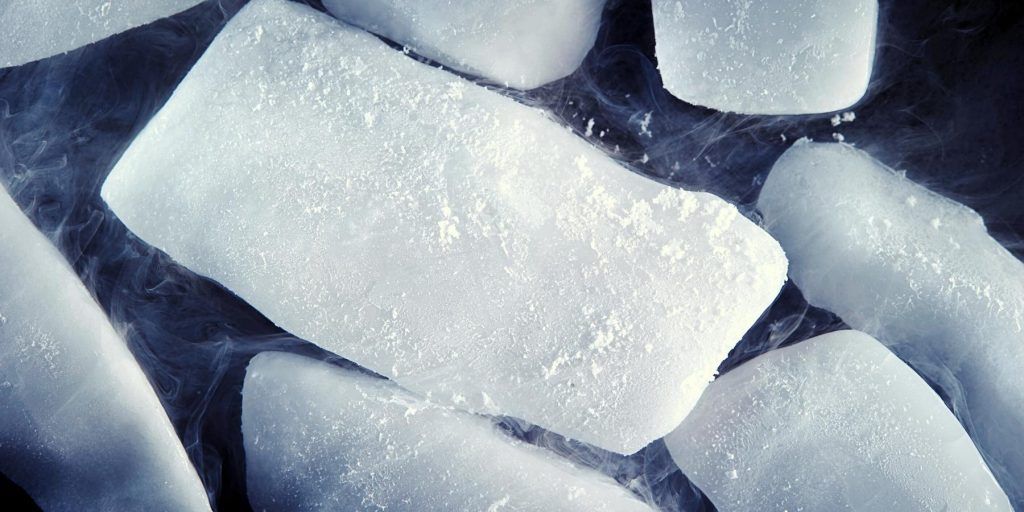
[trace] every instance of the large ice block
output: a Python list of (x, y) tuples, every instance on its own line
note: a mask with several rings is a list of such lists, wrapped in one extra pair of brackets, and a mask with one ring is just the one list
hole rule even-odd
[(66, 52), (187, 9), (202, 2), (202, 0), (1, 0), (0, 5), (0, 67), (15, 66)]
[(125, 344), (60, 253), (39, 233), (4, 190), (0, 187), (0, 471), (25, 489), (44, 510), (209, 510), (206, 493), (156, 395)]
[(499, 511), (652, 511), (649, 507), (605, 475), (573, 465), (549, 451), (514, 440), (500, 431), (486, 418), (424, 402), (386, 380), (370, 377), (298, 355), (272, 352), (258, 355), (248, 367), (243, 390), (242, 421), (249, 497), (255, 509), (271, 511), (342, 510), (388, 510), (416, 512), (434, 510)]
[(452, 68), (519, 89), (530, 89), (569, 75), (578, 67), (595, 42), (605, 0), (479, 0), (454, 2), (450, 0), (325, 0), (324, 4), (328, 11), (343, 20), (403, 44), (423, 55)]
[(132, 231), (195, 271), (218, 280), (285, 329), (398, 381), (402, 386), (470, 410), (515, 416), (570, 437), (620, 452), (634, 452), (673, 429), (692, 406), (729, 350), (774, 298), (785, 278), (786, 261), (775, 241), (718, 197), (670, 188), (628, 171), (540, 112), (402, 55), (370, 35), (308, 8), (279, 0), (255, 0), (233, 19), (113, 169), (102, 195)]
[(753, 114), (802, 114), (828, 112), (849, 107), (858, 101), (866, 91), (872, 69), (878, 11), (877, 0), (652, 0), (658, 64), (665, 88), (673, 95), (687, 102), (723, 111)]
[[(769, 230), (778, 238), (792, 261), (791, 276), (811, 303), (835, 312), (850, 326), (872, 334), (937, 383), (948, 382), (951, 374), (960, 384), (972, 425), (971, 432), (1011, 497), (1024, 500), (1020, 483), (1024, 481), (1024, 403), (1024, 265), (988, 234), (980, 216), (968, 207), (926, 190), (855, 148), (846, 145), (803, 142), (788, 150), (775, 164), (758, 200)], [(959, 396), (956, 389), (946, 389), (950, 396)]]
[(949, 511), (1013, 510), (968, 435), (928, 384), (877, 341), (858, 331), (839, 331), (766, 353), (736, 368), (712, 382), (694, 410), (665, 441), (679, 467), (722, 512), (802, 511)]

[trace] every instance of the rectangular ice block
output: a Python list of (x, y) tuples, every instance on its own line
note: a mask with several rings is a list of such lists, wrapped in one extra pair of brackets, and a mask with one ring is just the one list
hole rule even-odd
[(964, 429), (929, 385), (881, 344), (862, 332), (841, 330), (758, 356), (712, 382), (692, 413), (665, 441), (677, 465), (710, 498), (720, 512), (801, 511), (1012, 511), (1010, 504)]
[(0, 186), (0, 471), (24, 489), (42, 509), (58, 511), (89, 510), (210, 510), (205, 490), (150, 384), (124, 342), (58, 250), (35, 227)]
[(202, 2), (202, 0), (1, 0), (0, 5), (0, 68), (19, 65), (73, 50), (138, 26), (144, 25), (185, 10)]
[(249, 498), (256, 510), (291, 512), (328, 510), (347, 511), (431, 511), (652, 512), (651, 508), (608, 477), (594, 471), (577, 467), (550, 451), (518, 441), (501, 432), (486, 418), (424, 402), (390, 382), (293, 354), (264, 352), (253, 359), (247, 371), (243, 390), (242, 421)]
[(658, 65), (666, 91), (687, 102), (723, 111), (750, 114), (807, 114), (833, 111), (849, 107), (857, 102), (867, 90), (873, 65), (879, 9), (877, 0), (652, 0)]
[(412, 391), (474, 411), (513, 416), (573, 438), (623, 453), (636, 451), (670, 431), (681, 421), (730, 349), (775, 297), (785, 279), (786, 261), (776, 241), (716, 196), (670, 188), (630, 172), (540, 112), (403, 55), (371, 35), (308, 8), (281, 0), (256, 0), (233, 19), (114, 168), (101, 194), (132, 231), (195, 271), (219, 281), (285, 329), (389, 377)]

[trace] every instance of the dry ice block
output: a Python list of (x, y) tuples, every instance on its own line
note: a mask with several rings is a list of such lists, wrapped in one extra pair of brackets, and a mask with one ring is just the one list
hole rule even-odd
[(219, 281), (285, 329), (389, 377), (410, 390), (473, 411), (514, 416), (572, 438), (629, 454), (671, 431), (687, 413), (731, 348), (774, 298), (785, 279), (786, 261), (777, 243), (720, 197), (667, 187), (626, 170), (543, 113), (410, 58), (367, 33), (303, 6), (280, 0), (256, 0), (231, 21), (114, 168), (101, 193), (111, 207), (132, 231), (195, 271)]
[(856, 103), (867, 90), (873, 65), (878, 19), (878, 0), (652, 0), (658, 66), (666, 91), (687, 102), (723, 111), (750, 114), (805, 114), (827, 112), (846, 108)]
[(25, 489), (43, 510), (66, 511), (89, 510), (209, 510), (206, 493), (157, 397), (128, 348), (63, 256), (35, 227), (0, 186), (0, 472)]
[(1011, 511), (1011, 506), (966, 432), (933, 389), (923, 379), (876, 340), (856, 330), (831, 333), (761, 355), (728, 372), (711, 384), (694, 410), (665, 441), (673, 457), (684, 473), (708, 496), (720, 512), (811, 511), (843, 510), (860, 512), (945, 510), (970, 511)]
[(652, 512), (651, 508), (605, 475), (575, 466), (550, 451), (518, 441), (503, 433), (487, 418), (424, 402), (390, 382), (293, 354), (270, 352), (255, 357), (247, 370), (243, 391), (242, 420), (249, 497), (255, 509), (268, 511), (341, 510), (381, 510), (418, 512), (428, 510), (579, 512)]
[(1, 0), (0, 5), (0, 67), (16, 66), (73, 50), (138, 26), (144, 25), (187, 9), (199, 4), (202, 0)]
[(1024, 359), (1024, 265), (989, 235), (981, 217), (966, 206), (932, 192), (870, 157), (867, 153), (847, 145), (798, 142), (778, 160), (767, 179), (758, 202), (769, 230), (783, 245), (792, 263), (791, 276), (810, 303), (836, 312), (849, 326), (869, 333), (893, 349), (902, 358), (958, 399), (958, 414), (972, 425), (968, 428), (1009, 495), (1016, 500), (1024, 499), (1024, 442)]

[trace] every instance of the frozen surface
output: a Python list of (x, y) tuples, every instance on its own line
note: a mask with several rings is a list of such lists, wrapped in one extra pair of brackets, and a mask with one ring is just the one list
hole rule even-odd
[(172, 15), (199, 3), (203, 0), (0, 0), (0, 67), (16, 66), (69, 51), (141, 25)]
[(233, 19), (116, 166), (103, 188), (104, 198), (131, 230), (195, 271), (218, 280), (285, 329), (398, 381), (409, 389), (470, 410), (511, 415), (610, 450), (631, 453), (672, 430), (688, 412), (728, 351), (774, 298), (785, 278), (786, 262), (776, 242), (717, 196), (668, 188), (628, 171), (541, 113), (410, 58), (365, 33), (308, 8), (279, 0), (256, 0)]
[(687, 102), (723, 111), (756, 114), (802, 114), (834, 111), (851, 106), (863, 96), (869, 82), (873, 62), (878, 9), (877, 0), (652, 0), (658, 64), (665, 87), (670, 93)]
[(0, 471), (25, 489), (44, 510), (209, 510), (205, 491), (150, 385), (124, 343), (60, 253), (41, 235), (0, 187)]
[(950, 511), (1011, 510), (1010, 505), (961, 425), (925, 381), (872, 337), (854, 330), (832, 333), (761, 355), (724, 375), (711, 384), (690, 416), (665, 440), (673, 457), (685, 474), (706, 493), (720, 512), (752, 511)]
[(386, 510), (417, 512), (431, 510), (498, 511), (647, 511), (651, 509), (609, 478), (591, 470), (579, 468), (552, 453), (518, 441), (497, 430), (489, 419), (423, 402), (388, 381), (366, 376), (305, 357), (283, 353), (262, 353), (250, 363), (243, 390), (242, 420), (249, 497), (256, 510), (280, 511), (331, 510)]
[(960, 384), (967, 407), (963, 412), (973, 424), (972, 434), (1011, 497), (1024, 500), (1020, 485), (1024, 478), (1024, 371), (1024, 265), (989, 236), (980, 216), (965, 206), (924, 189), (855, 148), (839, 144), (798, 143), (778, 159), (758, 200), (770, 231), (781, 241), (792, 262), (791, 277), (812, 304), (832, 310), (851, 326), (873, 335), (934, 381), (946, 384), (949, 395), (959, 397), (958, 390), (949, 386), (952, 377)]
[(403, 44), (421, 54), (449, 67), (519, 89), (533, 88), (568, 75), (576, 69), (594, 44), (605, 0), (484, 0), (462, 1), (440, 0), (323, 0), (327, 10), (341, 19)]

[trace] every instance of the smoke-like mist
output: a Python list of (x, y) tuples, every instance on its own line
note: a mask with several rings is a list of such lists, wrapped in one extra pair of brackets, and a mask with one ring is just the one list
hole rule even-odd
[[(529, 92), (500, 91), (545, 109), (638, 173), (689, 189), (710, 191), (737, 204), (746, 215), (756, 219), (753, 203), (772, 163), (794, 140), (806, 136), (820, 141), (843, 137), (919, 182), (979, 210), (995, 235), (1020, 257), (1024, 232), (1024, 136), (1016, 125), (1024, 114), (1024, 4), (999, 0), (952, 2), (946, 6), (932, 0), (881, 0), (881, 22), (873, 79), (867, 96), (854, 108), (857, 120), (833, 126), (832, 114), (780, 117), (725, 114), (679, 102), (662, 89), (654, 55), (654, 38), (649, 0), (610, 0), (595, 48), (575, 75)], [(352, 365), (286, 333), (222, 287), (187, 270), (131, 235), (99, 199), (100, 186), (120, 154), (166, 99), (226, 21), (246, 0), (211, 0), (191, 10), (70, 53), (0, 72), (0, 180), (36, 225), (55, 242), (122, 332), (160, 397), (217, 510), (248, 510), (240, 422), (241, 384), (248, 359), (262, 350), (285, 350)], [(605, 472), (664, 510), (713, 510), (713, 506), (680, 474), (660, 441), (632, 456), (621, 456), (574, 442), (511, 418), (495, 420), (508, 433)], [(835, 315), (809, 306), (791, 283), (759, 323), (753, 327), (719, 369), (724, 372), (767, 350), (843, 327)], [(968, 427), (955, 380), (933, 383)], [(16, 486), (0, 478), (0, 496), (8, 503), (32, 503)]]

